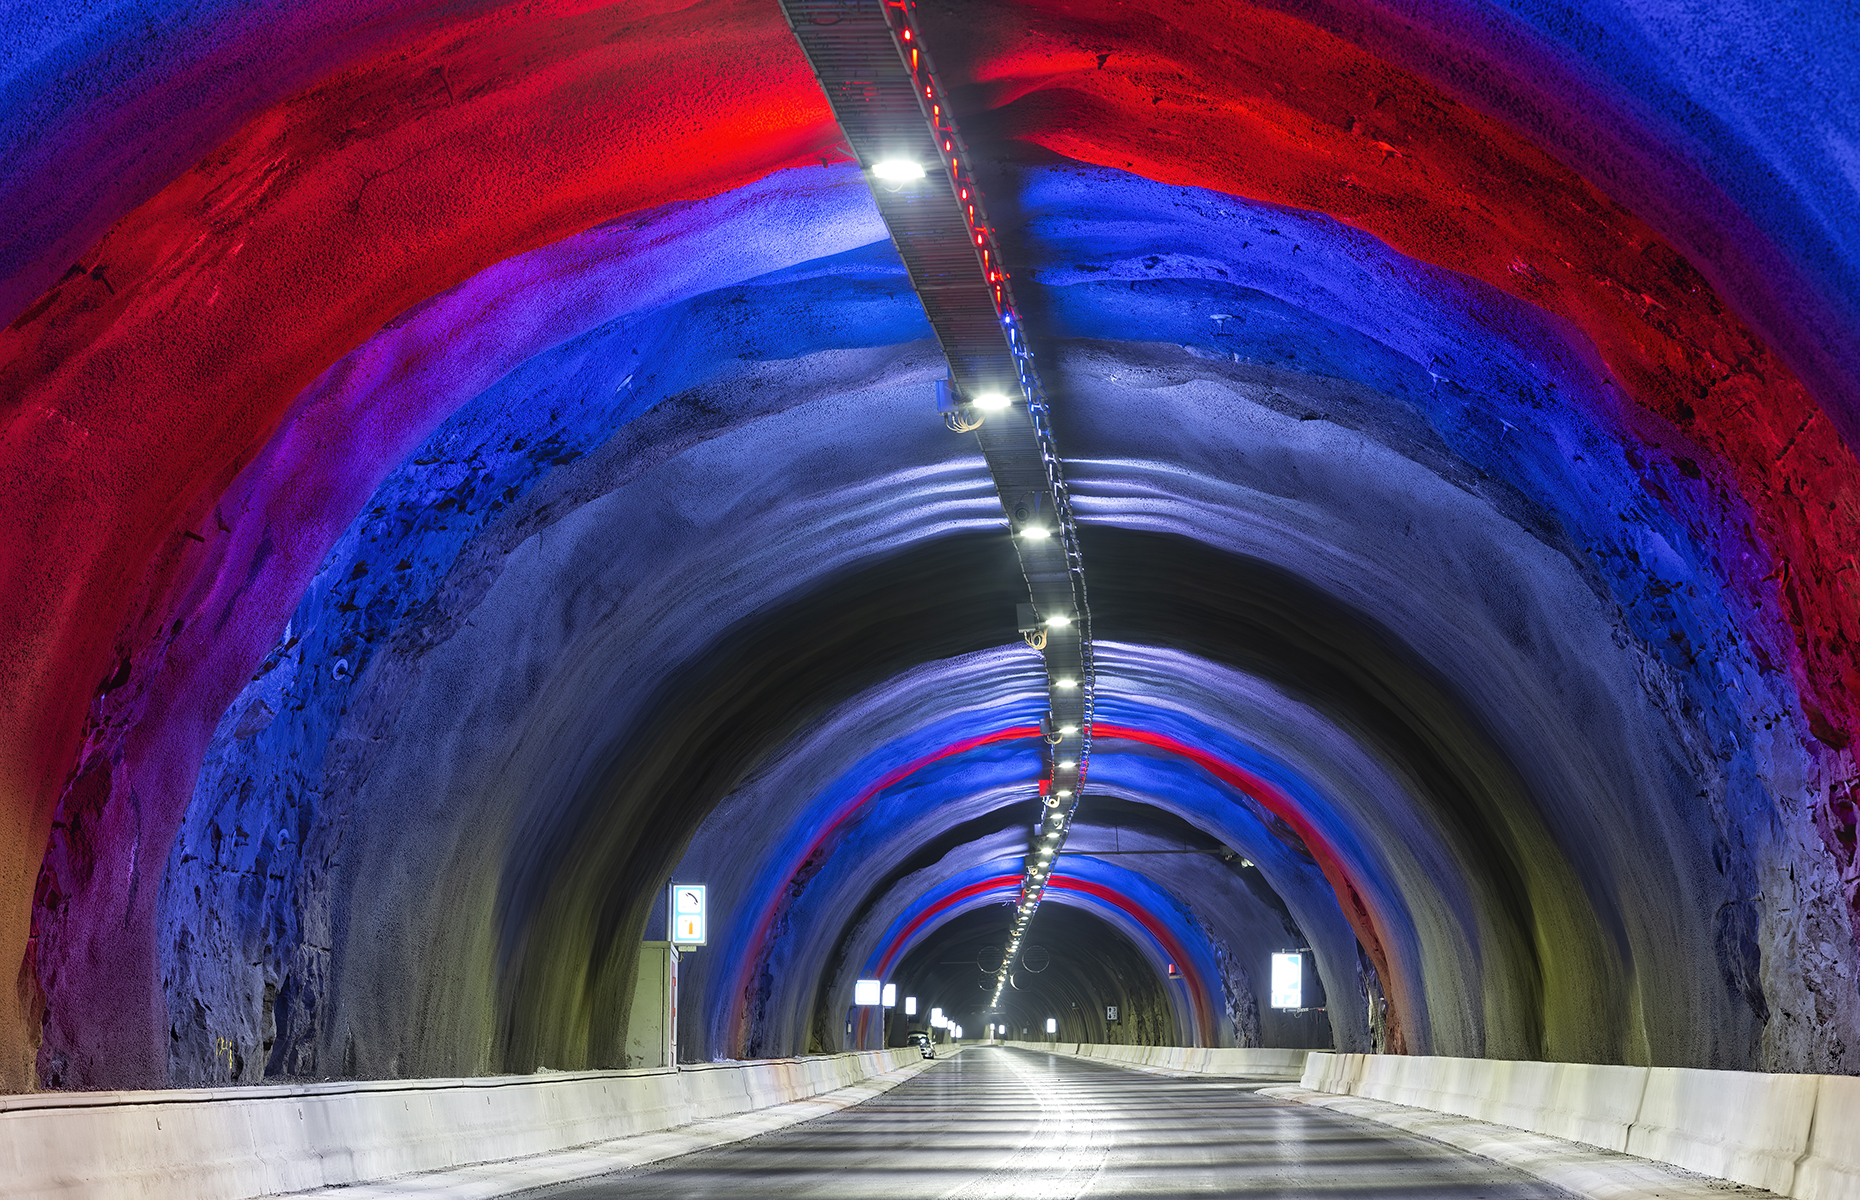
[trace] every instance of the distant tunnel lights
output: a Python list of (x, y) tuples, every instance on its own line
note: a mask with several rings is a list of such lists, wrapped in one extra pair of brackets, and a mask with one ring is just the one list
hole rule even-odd
[(904, 1002), (904, 1011), (906, 1016), (915, 1016), (917, 1013), (917, 998), (913, 996), (906, 996)]

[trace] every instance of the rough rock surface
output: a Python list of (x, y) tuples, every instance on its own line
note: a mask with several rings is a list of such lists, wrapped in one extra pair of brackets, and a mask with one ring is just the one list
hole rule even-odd
[[(1019, 585), (982, 463), (930, 411), (936, 347), (780, 12), (759, 4), (264, 4), (26, 1), (0, 55), (0, 286), (6, 577), (0, 604), (0, 959), (17, 964), (0, 1016), (0, 1085), (78, 1088), (619, 1065), (634, 950), (673, 871), (714, 871), (731, 907), (686, 1019), (704, 1054), (772, 1053), (834, 1043), (849, 981), (873, 960), (930, 971), (942, 945), (978, 937), (1026, 817), (1041, 693), (1008, 623)], [(1084, 864), (1054, 907), (1055, 947), (1105, 940), (1103, 970), (1068, 964), (1044, 985), (1082, 1015), (1093, 987), (1125, 996), (1141, 1037), (1320, 1040), (1398, 1050), (1793, 1070), (1860, 1071), (1859, 776), (1860, 203), (1851, 172), (1860, 80), (1837, 56), (1856, 39), (1849, 8), (1591, 4), (1580, 21), (1496, 0), (1436, 4), (926, 0), (922, 11), (973, 145), (1055, 404), (1105, 649), (1092, 788), (1137, 836), (1195, 846), (1194, 865)], [(1333, 1028), (1287, 1028), (1256, 1005), (1257, 957), (1288, 921), (1312, 947)]]

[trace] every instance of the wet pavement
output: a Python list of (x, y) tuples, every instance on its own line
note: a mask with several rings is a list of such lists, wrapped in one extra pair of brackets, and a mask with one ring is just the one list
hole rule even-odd
[(1570, 1194), (1486, 1159), (1364, 1120), (1254, 1094), (1258, 1081), (1163, 1077), (1075, 1059), (996, 1047), (972, 1047), (884, 1094), (851, 1108), (730, 1145), (523, 1195), (553, 1200), (812, 1197), (836, 1200), (1070, 1200), (1075, 1197), (1319, 1197), (1330, 1200), (1406, 1197), (1448, 1200), (1567, 1200)]

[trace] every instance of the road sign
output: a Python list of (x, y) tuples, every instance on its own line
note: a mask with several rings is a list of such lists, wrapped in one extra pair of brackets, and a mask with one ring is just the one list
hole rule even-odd
[(674, 884), (671, 891), (670, 915), (672, 928), (669, 940), (681, 947), (705, 945), (707, 932), (706, 885)]
[(1271, 1007), (1278, 1009), (1297, 1009), (1302, 1007), (1302, 955), (1295, 953), (1274, 953), (1271, 957)]

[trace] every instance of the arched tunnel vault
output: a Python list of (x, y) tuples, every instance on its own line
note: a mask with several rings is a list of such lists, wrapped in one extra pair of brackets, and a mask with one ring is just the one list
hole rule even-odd
[[(1185, 1046), (1231, 1043), (1232, 1031), (1222, 1027), (1220, 964), (1212, 932), (1183, 901), (1140, 872), (1082, 855), (1054, 872), (1051, 885), (1054, 904), (1084, 911), (1120, 932), (1138, 952), (1152, 976), (1161, 978), (1174, 964), (1178, 986), (1164, 990), (1173, 1035)], [(869, 918), (852, 932), (854, 942), (873, 946), (860, 968), (851, 956), (822, 991), (816, 1005), (816, 1028), (833, 1028), (840, 1013), (850, 1012), (853, 976), (890, 973), (920, 940), (936, 939), (944, 926), (972, 912), (1015, 902), (1018, 856), (1003, 855), (941, 880), (924, 880), (921, 899), (896, 917), (878, 934), (878, 923)], [(1020, 990), (1020, 979), (1040, 972), (1042, 962), (1026, 946), (1009, 964), (1008, 990)], [(852, 1038), (870, 1040), (876, 1032), (874, 1014), (854, 1014)], [(1091, 976), (1096, 968), (1088, 961), (1074, 962), (1070, 975)], [(969, 1001), (985, 1007), (993, 991), (992, 980), (988, 989)], [(1244, 923), (1247, 914), (1228, 910), (1218, 915)], [(1217, 900), (1213, 909), (1228, 909)]]
[[(1157, 808), (1093, 795), (1094, 820), (1081, 823), (1051, 874), (1054, 903), (1085, 909), (1126, 932), (1160, 978), (1172, 964), (1179, 972), (1171, 982), (1182, 1045), (1334, 1045), (1329, 1016), (1321, 1012), (1284, 1013), (1270, 1009), (1259, 968), (1274, 951), (1309, 948), (1289, 910), (1252, 863), (1180, 818)], [(918, 942), (940, 938), (943, 925), (975, 910), (998, 907), (1011, 898), (1019, 858), (1013, 839), (991, 839), (913, 874), (906, 887), (879, 894), (848, 931), (816, 996), (813, 1026), (830, 1034), (839, 1029), (853, 978), (890, 976), (915, 954)], [(1366, 1025), (1358, 997), (1345, 993), (1336, 997), (1341, 1025)], [(854, 1037), (870, 1037), (869, 1023), (856, 1016)], [(977, 859), (983, 864), (964, 869), (962, 864)], [(900, 905), (906, 894), (920, 899)]]
[[(668, 736), (651, 733), (651, 726), (609, 725), (605, 731), (590, 729), (584, 723), (592, 717), (554, 714), (559, 705), (533, 699), (534, 712), (515, 700), (522, 692), (508, 684), (489, 689), (496, 694), (496, 706), (511, 708), (525, 726), (540, 720), (543, 729), (525, 757), (538, 779), (528, 782), (532, 794), (552, 795), (558, 798), (528, 818), (506, 817), (507, 828), (522, 830), (521, 850), (494, 871), (479, 856), (495, 844), (477, 840), (447, 872), (469, 882), (493, 875), (500, 879), (496, 900), (469, 902), (461, 907), (489, 908), (499, 915), (490, 923), (435, 936), (409, 921), (406, 940), (384, 955), (388, 963), (329, 967), (340, 987), (344, 978), (368, 990), (344, 1003), (364, 1003), (391, 1024), (376, 1031), (346, 1023), (340, 1033), (317, 1027), (312, 1033), (297, 1029), (290, 1018), (292, 1004), (305, 1004), (311, 1012), (328, 1007), (327, 999), (305, 993), (305, 978), (314, 978), (316, 963), (295, 974), (280, 970), (271, 1015), (281, 1042), (314, 1045), (314, 1053), (304, 1062), (353, 1064), (355, 1071), (392, 1073), (409, 1071), (484, 1069), (480, 1064), (518, 1066), (615, 1062), (616, 1014), (590, 998), (607, 996), (609, 1002), (624, 987), (625, 957), (613, 948), (631, 945), (651, 903), (651, 894), (610, 889), (612, 879), (661, 877), (674, 859), (676, 847), (711, 798), (731, 788), (729, 761), (741, 770), (783, 741), (784, 734), (800, 729), (807, 709), (792, 697), (769, 695), (767, 708), (781, 710), (780, 721), (757, 735), (759, 748), (732, 759), (703, 755), (693, 760), (720, 772), (709, 781), (686, 781), (693, 807), (668, 825), (645, 824), (645, 831), (619, 824), (593, 825), (562, 803), (561, 796), (582, 794), (584, 805), (594, 805), (599, 811), (647, 820), (644, 813), (614, 802), (597, 781), (603, 772), (643, 772), (643, 779), (657, 780), (656, 772), (666, 768), (632, 764), (603, 767), (584, 756), (562, 756), (560, 745), (594, 746), (617, 740), (637, 752), (639, 745), (683, 746), (691, 736), (687, 731)], [(1500, 543), (1519, 544), (1515, 527), (1495, 505), (1463, 500), (1463, 493), (1445, 484), (1435, 500), (1425, 499), (1424, 472), (1414, 467), (1401, 468), (1406, 473), (1399, 485), (1371, 498), (1352, 480), (1352, 489), (1312, 482), (1288, 483), (1301, 469), (1308, 472), (1335, 457), (1335, 423), (1300, 421), (1268, 405), (1247, 403), (1259, 393), (1250, 364), (1228, 363), (1239, 384), (1225, 384), (1211, 393), (1206, 385), (1158, 373), (1153, 350), (1138, 349), (1113, 352), (1116, 369), (1104, 367), (1092, 390), (1116, 401), (1135, 379), (1148, 393), (1167, 391), (1169, 403), (1159, 406), (1155, 394), (1126, 404), (1142, 403), (1147, 419), (1135, 426), (1114, 416), (1125, 404), (1106, 405), (1104, 425), (1115, 434), (1101, 434), (1088, 425), (1076, 425), (1066, 435), (1087, 455), (1074, 469), (1084, 507), (1097, 506), (1100, 492), (1139, 497), (1138, 514), (1122, 515), (1107, 507), (1104, 518), (1116, 522), (1153, 523), (1160, 512), (1171, 512), (1175, 521), (1201, 526), (1201, 539), (1221, 541), (1208, 527), (1206, 514), (1225, 501), (1228, 508), (1220, 522), (1226, 540), (1254, 522), (1240, 514), (1257, 506), (1259, 494), (1285, 495), (1292, 491), (1316, 532), (1307, 532), (1302, 542), (1282, 536), (1296, 523), (1282, 505), (1270, 518), (1281, 537), (1270, 551), (1257, 545), (1269, 539), (1258, 535), (1236, 548), (1259, 554), (1284, 554), (1287, 546), (1304, 545), (1316, 558), (1294, 557), (1299, 571), (1313, 571), (1326, 555), (1364, 556), (1364, 547), (1323, 548), (1326, 532), (1362, 526), (1362, 522), (1319, 515), (1327, 505), (1347, 498), (1350, 503), (1399, 504), (1416, 510), (1423, 521), (1443, 519), (1431, 506), (1451, 500), (1460, 520), (1471, 525), (1488, 525)], [(527, 574), (513, 575), (509, 564), (498, 567), (497, 582), (484, 594), (450, 585), (439, 593), (456, 595), (481, 608), (497, 589), (509, 589), (512, 599), (495, 601), (502, 626), (488, 626), (489, 613), (472, 615), (473, 628), (487, 627), (484, 644), (515, 645), (535, 636), (527, 627), (535, 620), (530, 602), (516, 595), (578, 596), (589, 585), (568, 582), (585, 564), (603, 564), (607, 556), (594, 552), (543, 551), (542, 539), (531, 552), (541, 551), (531, 568), (523, 551), (530, 529), (546, 531), (544, 540), (607, 544), (611, 527), (623, 527), (656, 549), (648, 557), (656, 560), (683, 561), (688, 551), (661, 549), (652, 532), (656, 520), (639, 514), (661, 512), (680, 487), (709, 489), (715, 499), (716, 478), (741, 471), (689, 464), (695, 454), (699, 460), (727, 461), (729, 455), (757, 455), (772, 435), (792, 449), (813, 438), (825, 445), (836, 444), (830, 421), (823, 424), (814, 406), (847, 402), (823, 397), (761, 414), (753, 408), (741, 414), (754, 419), (741, 432), (715, 433), (685, 453), (642, 476), (641, 458), (650, 463), (664, 442), (633, 430), (620, 444), (584, 455), (585, 462), (552, 464), (566, 473), (521, 503), (529, 512), (548, 514), (527, 521), (521, 516), (496, 516), (525, 534), (499, 535), (513, 558), (527, 568)], [(1404, 986), (1418, 998), (1423, 977), (1450, 997), (1439, 1004), (1424, 1001), (1425, 1015), (1413, 1005), (1408, 1028), (1428, 1031), (1423, 1043), (1440, 1048), (1493, 1049), (1484, 1042), (1484, 1028), (1496, 1024), (1512, 1039), (1500, 1052), (1540, 1053), (1539, 1024), (1553, 1019), (1542, 996), (1543, 965), (1536, 958), (1545, 948), (1568, 947), (1565, 953), (1606, 953), (1607, 941), (1567, 924), (1586, 919), (1579, 911), (1546, 934), (1538, 922), (1543, 918), (1527, 904), (1519, 908), (1525, 888), (1503, 870), (1524, 860), (1539, 871), (1552, 869), (1553, 859), (1537, 859), (1514, 847), (1482, 861), (1467, 894), (1431, 903), (1432, 915), (1419, 922), (1431, 927), (1404, 935), (1412, 962), (1405, 970), (1397, 967), (1387, 982), (1401, 1017)], [(1449, 719), (1465, 701), (1436, 694), (1417, 723), (1410, 712), (1374, 717), (1375, 704), (1360, 698), (1360, 692), (1401, 695), (1410, 704), (1421, 703), (1430, 691), (1424, 676), (1390, 659), (1379, 680), (1373, 663), (1355, 679), (1321, 688), (1314, 708), (1342, 712), (1334, 718), (1359, 740), (1368, 739), (1373, 753), (1399, 764), (1397, 771), (1423, 805), (1445, 803), (1444, 812), (1420, 818), (1420, 823), (1392, 833), (1387, 829), (1356, 833), (1359, 854), (1369, 845), (1382, 847), (1384, 853), (1425, 843), (1416, 839), (1427, 820), (1444, 818), (1446, 840), (1460, 842), (1453, 853), (1462, 861), (1444, 874), (1415, 865), (1406, 872), (1406, 880), (1368, 883), (1375, 872), (1365, 871), (1362, 859), (1355, 873), (1363, 882), (1364, 905), (1381, 904), (1391, 911), (1417, 905), (1437, 878), (1467, 879), (1465, 863), (1480, 860), (1493, 844), (1477, 838), (1498, 838), (1501, 844), (1514, 831), (1500, 827), (1507, 822), (1532, 821), (1534, 800), (1515, 794), (1497, 810), (1476, 815), (1464, 812), (1467, 795), (1493, 801), (1503, 773), (1470, 782), (1453, 779), (1456, 771), (1478, 774), (1496, 755), (1483, 741), (1484, 733), (1461, 721), (1448, 720), (1449, 729), (1429, 728), (1429, 719)], [(1224, 570), (1195, 558), (1194, 547), (1172, 544), (1165, 550), (1146, 554), (1136, 543), (1116, 546), (1107, 556), (1109, 562), (1126, 561), (1134, 568), (1130, 578), (1141, 581), (1143, 599), (1131, 605), (1134, 615), (1121, 614), (1123, 578), (1114, 568), (1098, 574), (1102, 625), (1108, 635), (1126, 621), (1142, 636), (1169, 640), (1168, 629), (1189, 629), (1191, 649), (1217, 660), (1240, 653), (1233, 645), (1208, 653), (1223, 624), (1237, 619), (1246, 627), (1232, 639), (1240, 647), (1271, 660), (1297, 642), (1269, 627), (1274, 617), (1247, 625), (1249, 602), (1281, 615), (1289, 609), (1307, 616), (1325, 609), (1321, 591), (1298, 588), (1296, 580), (1281, 573), (1264, 585), (1244, 582), (1248, 568), (1238, 565)], [(824, 499), (816, 506), (830, 524), (808, 529), (815, 539), (835, 521), (863, 530), (868, 549), (828, 550), (827, 557), (837, 563), (853, 562), (884, 545), (925, 511), (916, 506), (927, 493), (956, 506), (954, 516), (976, 524), (986, 521), (987, 501), (973, 468), (922, 472), (945, 453), (941, 434), (921, 424), (914, 442), (886, 436), (889, 452), (905, 452), (894, 480), (915, 479), (894, 497), (856, 482), (874, 463), (848, 463), (838, 456), (817, 456), (814, 460), (830, 475), (844, 473), (853, 477), (840, 485), (862, 497), (867, 507), (847, 509), (846, 493)], [(912, 637), (923, 637), (922, 614), (935, 611), (977, 649), (999, 636), (994, 630), (1012, 602), (1005, 569), (980, 546), (938, 557), (927, 574), (901, 576), (860, 618), (893, 635), (911, 629)], [(603, 609), (579, 601), (564, 606), (577, 614), (564, 622), (566, 643), (578, 648), (564, 659), (573, 665), (553, 690), (570, 698), (562, 703), (615, 722), (630, 704), (677, 715), (663, 717), (675, 724), (685, 714), (682, 706), (637, 694), (643, 676), (636, 661), (616, 668), (591, 651), (583, 638), (612, 646), (612, 652), (634, 654), (641, 627), (612, 628)], [(1249, 422), (1222, 421), (1237, 448), (1268, 444), (1276, 458), (1252, 473), (1208, 467), (1186, 474), (1179, 465), (1158, 471), (1144, 441), (1167, 429), (1165, 418), (1204, 421), (1222, 406), (1233, 412), (1233, 405), (1252, 409)], [(683, 628), (685, 651), (674, 650), (675, 642), (661, 637), (653, 648), (666, 661), (682, 653), (681, 666), (713, 655), (734, 661), (709, 626), (717, 619), (719, 601), (707, 592), (680, 611), (670, 611), (670, 602), (634, 603), (641, 611), (661, 611), (661, 619)], [(440, 839), (421, 838), (416, 849), (396, 851), (394, 837), (361, 839), (377, 857), (358, 869), (358, 878), (413, 876), (408, 888), (432, 898), (434, 923), (461, 908), (459, 892), (408, 870), (395, 856), (430, 859)], [(389, 756), (368, 765), (369, 787), (379, 795), (401, 795), (412, 789), (442, 795), (434, 786), (430, 745), (389, 746), (375, 753)], [(710, 544), (718, 527), (692, 533), (704, 548), (679, 576), (691, 580), (739, 575), (722, 564), (756, 557), (744, 547), (756, 539), (733, 529), (732, 538), (718, 546)], [(1567, 1013), (1592, 1011), (1604, 1003), (1610, 985), (1622, 982), (1605, 966), (1559, 972), (1556, 982), (1580, 998), (1562, 1005)], [(448, 678), (447, 685), (432, 692), (430, 718), (410, 718), (412, 708), (403, 693), (378, 702), (397, 722), (428, 720), (434, 727), (457, 721), (457, 694), (478, 690)], [(1339, 637), (1354, 647), (1349, 657), (1369, 654), (1373, 658), (1385, 643), (1402, 640), (1370, 625), (1347, 638), (1346, 631), (1362, 623), (1342, 613), (1302, 640), (1326, 644)], [(882, 358), (843, 355), (813, 368), (827, 373), (826, 381), (808, 380), (814, 395), (845, 388), (847, 379), (869, 375)], [(1244, 660), (1245, 670), (1282, 681), (1296, 675), (1310, 689), (1319, 677), (1309, 656), (1275, 666), (1256, 657)], [(683, 414), (716, 393), (712, 389), (683, 402), (659, 405), (645, 414), (651, 427), (679, 429), (689, 418)], [(442, 644), (441, 654), (462, 664), (449, 671), (481, 671), (487, 656), (475, 640), (458, 640), (456, 633)], [(984, 587), (974, 604), (962, 611), (950, 607), (948, 591), (962, 574), (983, 568)], [(1467, 602), (1443, 593), (1452, 590), (1438, 581), (1407, 580), (1407, 595), (1426, 595), (1432, 590), (1434, 616)], [(1469, 945), (1479, 945), (1483, 982), (1468, 982), (1454, 994), (1465, 974), (1440, 969), (1438, 964), (1457, 961)], [(487, 821), (483, 801), (451, 796), (444, 803), (461, 817), (470, 816), (476, 840), (496, 823)], [(835, 941), (832, 919), (815, 931), (812, 953), (802, 953), (798, 978), (820, 969), (822, 952)], [(817, 620), (865, 650), (854, 633), (869, 627), (847, 619), (850, 611), (828, 601), (828, 612)], [(1392, 594), (1387, 580), (1349, 584), (1340, 578), (1325, 580), (1330, 589), (1383, 602)], [(1380, 455), (1390, 468), (1414, 461), (1394, 452), (1411, 446), (1392, 446), (1358, 439), (1355, 455)], [(602, 674), (624, 681), (634, 695), (622, 703), (618, 698), (596, 699), (599, 687), (581, 681)], [(775, 489), (792, 489), (797, 480), (795, 467), (786, 466), (778, 477), (751, 476), (748, 484), (772, 497)], [(875, 312), (899, 305), (894, 285), (887, 285), (883, 270), (872, 271)], [(1642, 1055), (1634, 1045), (1575, 1045), (1564, 1052), (1576, 1056)], [(747, 502), (747, 508), (771, 514), (769, 521), (791, 522), (795, 511), (791, 499), (779, 506), (771, 499)], [(449, 964), (437, 978), (424, 978), (415, 946), (446, 947), (433, 961)], [(871, 427), (885, 410), (870, 392), (855, 394), (862, 421)], [(576, 524), (585, 523), (588, 533), (568, 537), (557, 511), (578, 501)], [(1288, 388), (1295, 381), (1276, 378), (1270, 395), (1278, 406), (1305, 402)], [(834, 284), (835, 295), (862, 269), (855, 260), (824, 276)], [(1533, 579), (1560, 560), (1538, 554), (1536, 563), (1514, 569), (1517, 579)], [(703, 698), (709, 684), (726, 690), (718, 681), (728, 675), (687, 682), (698, 698), (690, 704), (699, 713), (709, 701)], [(908, 393), (894, 391), (892, 423), (911, 422)], [(940, 645), (949, 652), (966, 648), (963, 641), (912, 643), (911, 654), (932, 653)], [(818, 635), (784, 633), (779, 639), (747, 635), (749, 641), (785, 647), (790, 635), (812, 645)], [(369, 914), (379, 911), (383, 896), (373, 893), (347, 901)], [(555, 939), (532, 943), (525, 931), (531, 920), (555, 932)], [(493, 724), (492, 716), (475, 716), (468, 723), (487, 746), (497, 744), (483, 735)], [(798, 303), (798, 281), (786, 281), (781, 307), (791, 313)], [(324, 603), (336, 609), (355, 602), (357, 596), (332, 588)], [(1419, 657), (1432, 658), (1438, 670), (1452, 655), (1443, 646), (1413, 652)], [(198, 1043), (206, 1041), (207, 1030), (187, 1030), (183, 1013), (171, 1012), (171, 1025), (182, 1028)], [(1607, 1031), (1618, 1037), (1622, 1025), (1586, 1022), (1591, 1040)], [(1173, 503), (1159, 509), (1151, 497), (1160, 494), (1157, 478), (1167, 479), (1161, 491), (1174, 492)], [(199, 979), (187, 980), (170, 993), (170, 1010), (181, 1007), (181, 993)], [(462, 1045), (486, 1047), (478, 1052), (489, 1059), (455, 1058)], [(1095, 435), (1115, 438), (1102, 455), (1091, 455)], [(1212, 587), (1217, 593), (1184, 618), (1183, 610)], [(1480, 619), (1486, 624), (1502, 625), (1516, 616), (1507, 611)], [(922, 359), (902, 361), (902, 370), (922, 378)], [(395, 682), (403, 672), (376, 665), (368, 670)], [(617, 483), (630, 487), (637, 500), (602, 490)], [(1028, 759), (1020, 767), (1019, 783), (1030, 779), (1036, 769)], [(527, 656), (526, 661), (548, 663), (554, 660), (546, 649)], [(1445, 544), (1457, 553), (1469, 535), (1464, 531)], [(869, 525), (875, 515), (895, 513), (891, 525)], [(729, 517), (743, 510), (744, 501), (731, 501), (722, 511)], [(530, 382), (517, 375), (505, 385), (513, 393)], [(1443, 553), (1429, 571), (1451, 564), (1453, 553)], [(1546, 645), (1555, 646), (1560, 634), (1552, 629), (1541, 636)], [(688, 314), (681, 314), (678, 337), (689, 336)], [(629, 514), (601, 517), (593, 511), (601, 506)], [(267, 1013), (252, 1014), (252, 1030), (262, 1029)], [(729, 302), (732, 319), (744, 309), (739, 296)], [(743, 322), (731, 319), (725, 327), (740, 338)], [(586, 359), (587, 341), (570, 347), (575, 356)], [(424, 641), (409, 643), (408, 651), (424, 657)], [(1587, 637), (1604, 627), (1582, 618)], [(1484, 923), (1479, 935), (1468, 935), (1460, 926)], [(1026, 726), (1038, 712), (1029, 708), (1016, 722)], [(799, 559), (785, 558), (785, 573), (790, 579)], [(408, 828), (404, 812), (394, 812), (395, 826)], [(1697, 1031), (1698, 1022), (1677, 1023), (1671, 1028)], [(246, 996), (262, 1000), (260, 988), (247, 985)], [(1516, 501), (1501, 489), (1498, 501), (1516, 507)], [(479, 945), (457, 945), (462, 935), (479, 939)], [(1108, 760), (1099, 763), (1107, 778), (1116, 778)], [(567, 475), (611, 483), (566, 482)], [(462, 972), (475, 969), (480, 979), (468, 983)], [(536, 905), (543, 916), (530, 918), (525, 906)], [(708, 726), (710, 718), (696, 718), (689, 728)], [(683, 594), (672, 584), (660, 586), (665, 594)], [(761, 367), (753, 377), (766, 381), (773, 376)], [(501, 991), (488, 988), (488, 980), (502, 978)], [(1374, 403), (1371, 393), (1359, 393), (1360, 404)], [(1584, 661), (1592, 659), (1599, 651), (1571, 655)], [(433, 997), (410, 1006), (403, 997)], [(1463, 635), (1467, 622), (1447, 620)], [(1479, 644), (1487, 652), (1500, 645), (1500, 640)], [(885, 671), (847, 678), (883, 678)], [(199, 1056), (199, 1050), (183, 1047), (182, 1056)], [(1489, 671), (1490, 663), (1467, 669), (1476, 673)], [(1604, 694), (1621, 683), (1597, 685)], [(1178, 691), (1188, 683), (1178, 679), (1169, 686)], [(651, 858), (630, 857), (644, 847)], [(1213, 453), (1213, 443), (1203, 434), (1200, 440)], [(795, 1000), (793, 1007), (805, 1011), (808, 1002)], [(768, 525), (757, 527), (757, 537), (765, 537)], [(467, 777), (483, 768), (462, 767)], [(1085, 362), (1100, 351), (1087, 347)], [(1698, 1053), (1697, 1047), (1681, 1048), (1678, 1053)], [(1484, 515), (1468, 518), (1466, 514), (1483, 508)], [(796, 432), (769, 433), (775, 426)], [(353, 700), (345, 702), (353, 713), (359, 707)], [(773, 1043), (759, 1043), (759, 1049), (773, 1050)], [(1529, 675), (1514, 664), (1513, 675)], [(1670, 923), (1683, 923), (1683, 917), (1668, 917)], [(1539, 893), (1557, 888), (1539, 884)], [(702, 612), (704, 621), (686, 619)], [(451, 1006), (454, 1013), (445, 1014), (439, 1008)], [(339, 932), (342, 917), (332, 920)], [(568, 458), (568, 453), (554, 453), (554, 458)], [(894, 567), (875, 567), (882, 574)]]
[[(1037, 972), (1015, 971), (1016, 982), (994, 1020), (1042, 1038), (1046, 1016), (1059, 1018), (1062, 1039), (1097, 1042), (1131, 1040), (1155, 1044), (1184, 1043), (1167, 987), (1154, 965), (1118, 927), (1080, 908), (1055, 903), (1037, 943), (1049, 956), (1049, 964)], [(991, 1019), (982, 1009), (993, 983), (993, 972), (982, 972), (980, 962), (998, 961), (1003, 948), (1001, 915), (984, 907), (953, 919), (912, 949), (896, 968), (901, 995), (916, 995), (921, 1009), (915, 1022), (894, 1015), (891, 1027), (923, 1026), (930, 1006), (942, 1007), (972, 1037)], [(1106, 1026), (1104, 1005), (1120, 1007), (1120, 1027)]]
[[(1042, 674), (1012, 624), (1025, 591), (983, 461), (937, 420), (930, 395), (946, 364), (778, 7), (733, 0), (663, 6), (201, 6), (160, 20), (108, 3), (83, 22), (36, 0), (0, 82), (0, 211), (19, 236), (0, 250), (8, 563), (0, 593), (0, 953), (19, 970), (0, 1017), (5, 1086), (104, 1087), (621, 1066), (635, 950), (668, 875), (713, 883), (716, 938), (687, 966), (686, 1049), (705, 1056), (834, 1049), (861, 970), (984, 994), (956, 968), (1007, 922), (1041, 777)], [(1038, 0), (924, 0), (1039, 356), (1082, 538), (1098, 652), (1096, 741), (1076, 825), (1033, 929), (1055, 962), (1006, 998), (1009, 1023), (1061, 1019), (1061, 1035), (1801, 1070), (1860, 1070), (1853, 738), (1860, 701), (1852, 531), (1860, 521), (1857, 196), (1835, 161), (1860, 107), (1845, 76), (1808, 95), (1767, 73), (1674, 73), (1717, 30), (1708, 5), (1650, 31), (1626, 5), (1598, 4), (1583, 32), (1474, 0), (1416, 16), (1369, 3), (1057, 6)], [(1309, 946), (1327, 1011), (1296, 1019), (1258, 1008), (1266, 952)], [(1852, 40), (1852, 18), (1813, 12), (1796, 28), (1747, 19), (1812, 59)]]

